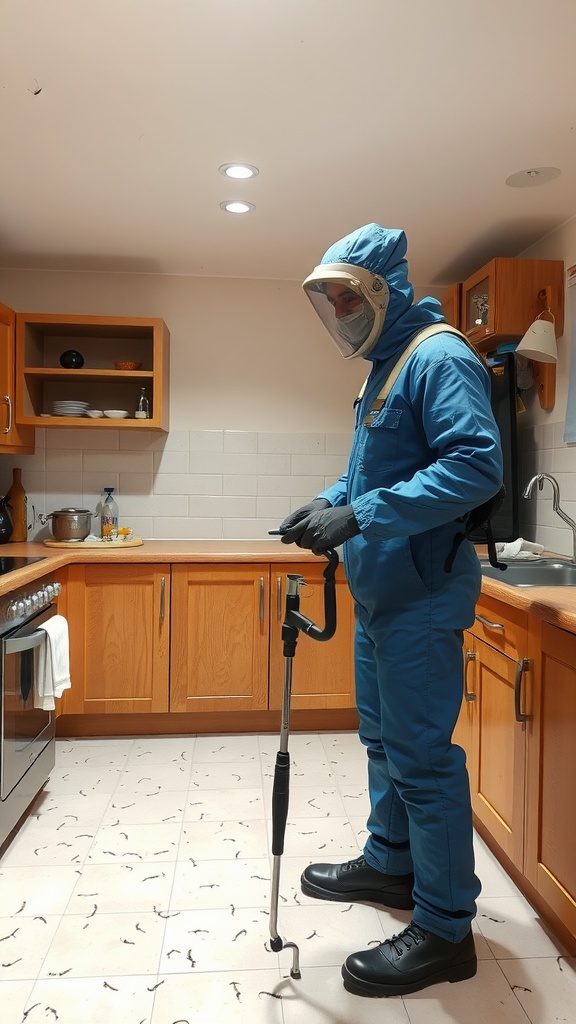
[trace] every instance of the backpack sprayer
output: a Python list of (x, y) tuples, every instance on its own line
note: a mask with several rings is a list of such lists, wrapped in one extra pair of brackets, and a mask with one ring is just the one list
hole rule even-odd
[(324, 614), (325, 624), (323, 630), (299, 612), (300, 587), (306, 583), (302, 576), (288, 573), (285, 616), (282, 628), (284, 663), (284, 684), (281, 719), (280, 745), (276, 757), (272, 798), (272, 844), (273, 864), (271, 890), (270, 935), (272, 952), (279, 952), (287, 947), (292, 949), (293, 960), (290, 974), (293, 979), (301, 978), (298, 946), (292, 942), (286, 942), (280, 937), (277, 928), (281, 857), (284, 851), (284, 842), (289, 802), (290, 759), (288, 749), (292, 676), (292, 663), (300, 631), (315, 641), (327, 641), (334, 635), (336, 628), (335, 574), (339, 561), (337, 551), (327, 550), (328, 565), (324, 571)]

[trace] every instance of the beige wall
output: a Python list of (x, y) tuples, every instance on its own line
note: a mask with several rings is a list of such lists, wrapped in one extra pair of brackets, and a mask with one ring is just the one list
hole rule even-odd
[(352, 404), (368, 367), (364, 361), (345, 362), (334, 347), (297, 282), (202, 278), (135, 274), (96, 274), (14, 270), (0, 272), (0, 299), (17, 310), (32, 312), (78, 313), (129, 316), (160, 316), (167, 323), (171, 336), (171, 429), (210, 429), (341, 432), (351, 429)]
[[(564, 335), (558, 339), (558, 356), (555, 408), (549, 412), (542, 411), (537, 400), (530, 401), (527, 409), (530, 422), (540, 423), (565, 421), (570, 363), (570, 346), (572, 334), (576, 325), (571, 324), (569, 304), (566, 300), (565, 305)], [(558, 259), (564, 260), (565, 270), (576, 264), (576, 216), (560, 228), (546, 236), (537, 243), (520, 254), (523, 258)]]

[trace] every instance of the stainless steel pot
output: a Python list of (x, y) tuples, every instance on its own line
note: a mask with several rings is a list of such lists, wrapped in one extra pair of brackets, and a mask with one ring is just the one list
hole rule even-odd
[(85, 509), (67, 508), (45, 514), (38, 513), (39, 522), (45, 527), (51, 519), (50, 529), (55, 540), (70, 542), (81, 542), (89, 535), (91, 527), (91, 519), (97, 514)]

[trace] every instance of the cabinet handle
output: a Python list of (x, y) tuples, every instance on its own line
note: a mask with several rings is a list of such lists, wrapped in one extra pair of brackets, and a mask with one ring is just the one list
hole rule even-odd
[(259, 614), (260, 618), (260, 622), (264, 622), (264, 593), (265, 589), (264, 584), (264, 576), (260, 576), (260, 609)]
[(484, 625), (489, 628), (493, 629), (504, 630), (505, 628), (504, 624), (493, 622), (489, 620), (483, 616), (476, 614), (475, 618)]
[(282, 577), (277, 575), (277, 616), (278, 622), (282, 617)]
[(165, 600), (166, 584), (166, 580), (165, 576), (161, 576), (161, 581), (160, 607), (160, 622), (164, 622), (165, 614)]
[(476, 693), (468, 688), (468, 668), (470, 663), (476, 661), (476, 652), (470, 650), (466, 650), (465, 655), (464, 684), (464, 697), (467, 702), (476, 702)]
[(515, 704), (515, 713), (516, 721), (521, 723), (524, 731), (526, 727), (526, 722), (530, 716), (521, 710), (522, 706), (522, 681), (524, 674), (529, 671), (530, 663), (529, 659), (523, 658), (517, 665), (514, 690)]
[(9, 395), (5, 395), (3, 399), (4, 403), (7, 407), (8, 411), (8, 425), (4, 428), (2, 428), (2, 433), (6, 434), (10, 433), (13, 424), (12, 405), (11, 400)]

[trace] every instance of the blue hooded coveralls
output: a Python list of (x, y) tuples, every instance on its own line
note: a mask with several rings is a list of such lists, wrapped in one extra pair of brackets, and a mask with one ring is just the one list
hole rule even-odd
[(370, 811), (364, 855), (368, 864), (381, 872), (400, 875), (414, 872), (414, 923), (450, 941), (460, 942), (469, 930), (481, 884), (475, 875), (469, 783), (463, 750), (450, 741), (462, 700), (462, 630), (473, 623), (481, 576), (478, 558), (469, 540), (460, 545), (450, 574), (443, 567), (465, 514), (494, 495), (502, 483), (502, 461), (499, 432), (491, 411), (489, 375), (479, 358), (455, 334), (440, 333), (422, 343), (407, 361), (381, 411), (367, 427), (362, 422), (403, 349), (420, 329), (444, 319), (439, 302), (429, 296), (414, 305), (405, 257), (407, 245), (404, 233), (372, 224), (351, 233), (328, 250), (321, 263), (349, 263), (385, 277), (391, 293), (383, 330), (367, 358), (373, 363), (364, 393), (356, 408), (355, 432), (347, 472), (321, 495), (334, 506), (351, 504), (361, 532), (344, 544), (344, 564), (356, 611), (355, 676), (360, 740), (367, 746)]

